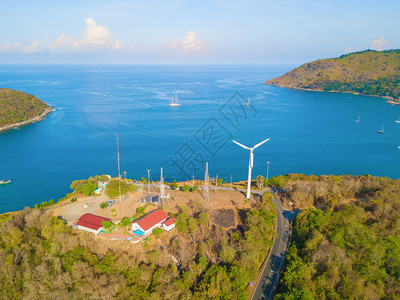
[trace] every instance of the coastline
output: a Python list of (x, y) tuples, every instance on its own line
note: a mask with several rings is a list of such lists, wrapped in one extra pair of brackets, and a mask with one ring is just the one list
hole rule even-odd
[(263, 82), (260, 83), (262, 84), (274, 86), (287, 88), (299, 90), (312, 91), (322, 92), (339, 93), (345, 93), (349, 94), (366, 96), (375, 97), (386, 99), (386, 103), (393, 105), (400, 105), (400, 100), (396, 100), (395, 98), (386, 96), (376, 95), (369, 95), (356, 92), (346, 91), (328, 91), (320, 89), (314, 89), (295, 87), (291, 87), (277, 84), (267, 83), (267, 81)]
[(40, 115), (28, 120), (21, 122), (8, 125), (1, 127), (0, 128), (0, 132), (2, 132), (18, 127), (18, 128), (23, 126), (26, 125), (40, 121), (46, 118), (46, 116), (56, 109), (53, 107), (49, 107), (45, 109)]

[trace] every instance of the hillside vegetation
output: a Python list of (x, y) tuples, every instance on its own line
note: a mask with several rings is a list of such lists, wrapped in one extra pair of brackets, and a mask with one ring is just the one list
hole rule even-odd
[(328, 91), (358, 93), (368, 95), (380, 96), (395, 99), (400, 98), (400, 50), (393, 50), (381, 51), (367, 50), (365, 51), (352, 53), (335, 58), (324, 59), (305, 64), (277, 78), (272, 79), (265, 82), (266, 84), (292, 88), (306, 89)]
[[(327, 204), (324, 210), (312, 208), (307, 209), (297, 216), (293, 229), (293, 239), (288, 251), (286, 269), (280, 282), (279, 289), (276, 299), (399, 299), (400, 291), (400, 180), (368, 176), (321, 176), (300, 176), (296, 178), (288, 178), (284, 186), (291, 188), (289, 195), (294, 195), (294, 199), (304, 201), (308, 197), (308, 204)], [(306, 196), (307, 191), (311, 192), (311, 196)], [(346, 202), (348, 196), (352, 201)]]
[(248, 299), (248, 283), (255, 279), (270, 248), (275, 234), (276, 212), (271, 195), (266, 193), (253, 208), (240, 210), (240, 224), (227, 230), (213, 223), (210, 216), (201, 203), (193, 203), (189, 206), (181, 206), (177, 215), (176, 230), (171, 233), (155, 233), (142, 243), (134, 245), (126, 241), (112, 241), (74, 230), (57, 217), (49, 217), (45, 209), (26, 209), (18, 213), (0, 215), (0, 299)]
[(6, 88), (0, 88), (0, 127), (8, 125), (15, 124), (20, 122), (27, 121), (38, 116), (44, 112), (49, 106), (45, 103), (34, 96), (23, 92)]

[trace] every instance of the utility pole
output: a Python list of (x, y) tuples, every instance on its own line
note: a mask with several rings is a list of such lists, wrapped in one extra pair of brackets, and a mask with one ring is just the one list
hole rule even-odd
[(126, 183), (126, 176), (127, 172), (126, 171), (122, 172), (124, 173), (125, 181)]
[(218, 186), (218, 174), (216, 174), (216, 186)]
[(269, 167), (270, 161), (267, 161), (267, 177), (266, 178), (268, 182), (269, 176)]
[(118, 168), (118, 175), (119, 191), (120, 208), (119, 216), (121, 217), (122, 210), (122, 206), (121, 191), (121, 186), (120, 181), (121, 177), (120, 172), (120, 165), (119, 148), (119, 136), (117, 133), (117, 152)]
[(147, 169), (148, 175), (148, 195), (150, 195), (150, 173), (151, 169)]
[(232, 174), (230, 174), (230, 184), (232, 188)]
[(195, 177), (193, 172), (193, 176), (192, 179), (193, 177), (192, 186), (194, 186), (194, 183)]

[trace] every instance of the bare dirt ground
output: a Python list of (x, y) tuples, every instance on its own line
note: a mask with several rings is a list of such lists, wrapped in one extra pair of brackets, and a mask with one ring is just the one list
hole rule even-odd
[[(165, 199), (160, 203), (166, 212), (170, 212), (174, 214), (179, 214), (179, 207), (184, 205), (188, 207), (195, 213), (199, 213), (203, 211), (207, 211), (212, 215), (214, 210), (227, 209), (231, 209), (235, 216), (235, 224), (231, 220), (228, 227), (236, 225), (238, 218), (236, 208), (243, 209), (249, 208), (258, 200), (252, 199), (247, 201), (244, 194), (238, 191), (216, 191), (210, 190), (209, 195), (210, 200), (206, 202), (203, 198), (203, 191), (199, 190), (195, 192), (187, 192), (171, 190), (166, 189), (166, 193), (170, 194), (170, 198)], [(90, 213), (109, 218), (114, 221), (120, 220), (124, 217), (131, 217), (136, 214), (136, 209), (145, 205), (141, 199), (147, 195), (147, 191), (142, 188), (141, 190), (122, 196), (121, 204), (119, 199), (115, 199), (116, 203), (112, 206), (104, 209), (100, 209), (100, 203), (110, 199), (105, 195), (78, 198), (77, 201), (72, 203), (67, 200), (54, 208), (52, 215), (56, 216), (60, 216), (70, 224), (74, 223), (85, 213)], [(152, 203), (147, 207), (146, 212), (149, 212), (159, 207), (158, 203)], [(150, 193), (154, 196), (156, 191), (153, 187)], [(115, 215), (111, 213), (112, 208), (116, 210)], [(180, 187), (184, 184), (180, 182)], [(85, 209), (85, 202), (87, 206)]]

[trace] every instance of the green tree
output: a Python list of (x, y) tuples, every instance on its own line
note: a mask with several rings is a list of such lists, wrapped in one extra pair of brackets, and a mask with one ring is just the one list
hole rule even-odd
[[(119, 181), (117, 180), (113, 180), (109, 182), (106, 187), (106, 192), (107, 196), (111, 198), (115, 198), (119, 196)], [(122, 195), (123, 195), (127, 194), (129, 190), (129, 186), (126, 182), (122, 181), (120, 182), (121, 194)]]
[(145, 210), (145, 207), (138, 207), (137, 209), (136, 207), (136, 212), (139, 214), (143, 214)]
[(116, 216), (116, 210), (117, 209), (113, 208), (112, 207), (111, 212), (113, 215), (114, 216)]
[(88, 196), (90, 196), (97, 188), (97, 184), (93, 183), (89, 181), (87, 182), (81, 186), (81, 190), (83, 195)]
[(192, 189), (192, 192), (195, 192), (198, 188), (197, 184), (196, 186), (195, 184)]
[(131, 223), (130, 219), (128, 217), (124, 217), (120, 223), (121, 227), (126, 227), (130, 225)]
[(52, 199), (50, 199), (48, 203), (50, 204), (48, 205), (53, 205), (54, 204), (54, 200)]
[(186, 184), (182, 187), (182, 191), (186, 192), (190, 190), (190, 186)]
[(226, 183), (226, 181), (224, 182), (223, 178), (218, 178), (217, 183), (217, 185), (222, 185)]
[(262, 189), (264, 187), (265, 179), (262, 175), (258, 175), (256, 178), (256, 184), (258, 189)]
[(103, 227), (107, 230), (107, 229), (112, 228), (110, 227), (114, 224), (112, 222), (107, 220), (103, 220), (101, 223)]
[(205, 226), (208, 224), (208, 213), (206, 212), (201, 212), (199, 215), (198, 220), (199, 224)]
[(101, 206), (99, 207), (103, 209), (108, 207), (108, 203), (104, 202), (102, 202), (98, 205)]
[(174, 190), (178, 190), (178, 184), (177, 183), (173, 183), (172, 187), (173, 187)]
[(48, 206), (48, 205), (47, 201), (43, 201), (42, 203), (41, 201), (40, 207), (43, 208), (47, 206)]

